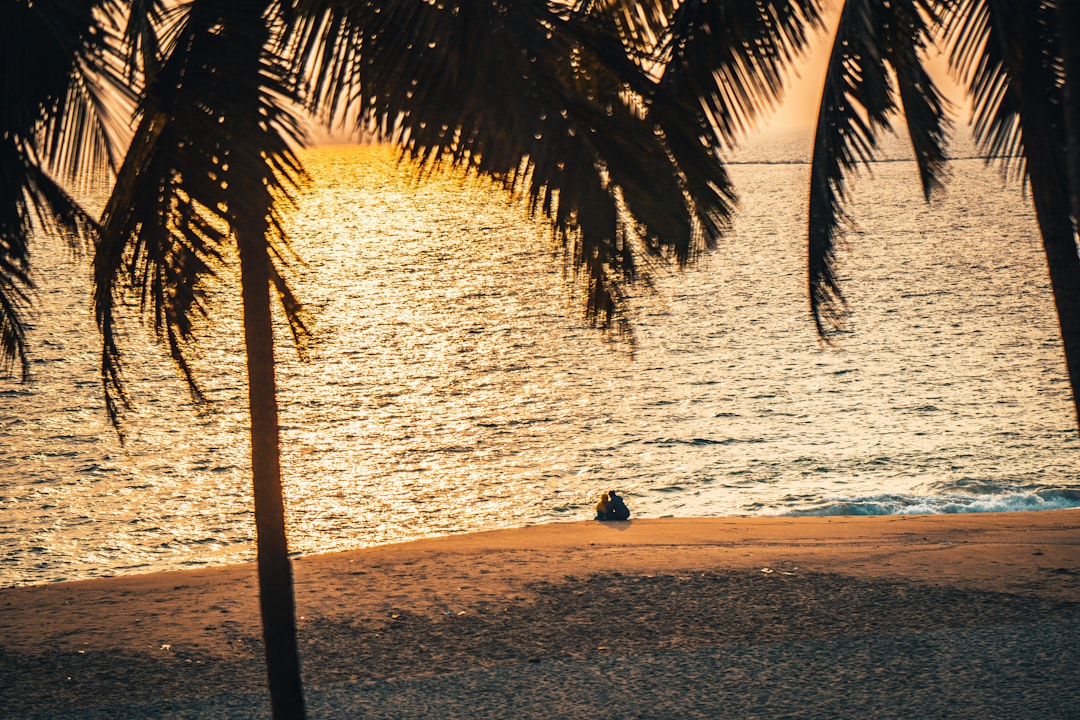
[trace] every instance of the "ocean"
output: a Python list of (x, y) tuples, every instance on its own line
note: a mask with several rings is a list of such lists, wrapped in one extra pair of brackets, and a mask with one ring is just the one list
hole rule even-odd
[[(820, 344), (808, 314), (804, 271), (808, 136), (760, 135), (735, 154), (729, 168), (743, 199), (731, 236), (687, 270), (652, 267), (653, 289), (639, 288), (631, 299), (632, 343), (584, 326), (580, 303), (547, 229), (494, 188), (441, 175), (418, 184), (388, 149), (376, 146), (322, 146), (302, 154), (314, 181), (287, 220), (298, 256), (296, 288), (315, 319), (316, 343), (304, 361), (279, 337), (284, 476), (291, 549), (308, 554), (484, 529), (587, 519), (603, 490), (621, 489), (635, 517), (943, 513), (1080, 507), (1080, 449), (1046, 268), (1028, 199), (968, 149), (956, 152), (948, 194), (928, 206), (901, 145), (852, 184), (852, 227), (841, 255), (845, 290), (851, 311), (847, 330), (832, 347)], [(136, 405), (122, 444), (105, 416), (97, 366), (100, 351), (91, 313), (87, 259), (44, 237), (33, 246), (38, 285), (31, 325), (32, 380), (0, 379), (0, 587), (241, 562), (255, 558), (238, 300), (227, 278), (216, 291), (214, 323), (204, 330), (198, 369), (211, 405), (195, 407), (168, 360), (130, 313), (125, 327), (129, 386)]]

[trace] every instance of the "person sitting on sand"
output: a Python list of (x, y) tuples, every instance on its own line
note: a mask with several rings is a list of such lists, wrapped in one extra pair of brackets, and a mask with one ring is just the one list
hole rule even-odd
[(624, 521), (629, 518), (630, 512), (623, 500), (613, 489), (608, 495), (608, 502), (605, 514), (605, 519), (610, 520)]
[(604, 492), (596, 506), (596, 520), (604, 520), (608, 519), (607, 516), (609, 501), (609, 494)]

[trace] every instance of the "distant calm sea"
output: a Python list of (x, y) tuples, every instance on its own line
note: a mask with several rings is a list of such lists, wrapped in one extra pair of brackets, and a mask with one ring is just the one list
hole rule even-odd
[[(780, 514), (869, 514), (1025, 510), (1080, 506), (1080, 453), (1045, 265), (1028, 201), (979, 159), (956, 159), (948, 195), (930, 207), (921, 202), (914, 164), (901, 160), (880, 163), (854, 185), (854, 229), (842, 257), (852, 330), (833, 349), (820, 346), (809, 320), (805, 295), (804, 246), (808, 173), (806, 139), (773, 135), (742, 150), (730, 168), (744, 201), (733, 232), (717, 251), (683, 274), (656, 269), (656, 292), (634, 297), (636, 347), (611, 342), (584, 326), (547, 232), (495, 192), (440, 178), (416, 186), (385, 148), (321, 147), (303, 155), (316, 182), (290, 220), (297, 251), (306, 262), (297, 288), (317, 318), (318, 345), (305, 363), (283, 342), (280, 350), (284, 464), (292, 548), (307, 554), (471, 530), (590, 518), (598, 494), (611, 487), (623, 490), (636, 517)], [(254, 559), (242, 360), (237, 340), (237, 303), (224, 294), (222, 321), (206, 335), (201, 368), (213, 408), (195, 409), (167, 361), (135, 323), (131, 323), (129, 384), (138, 408), (121, 446), (104, 417), (85, 263), (51, 240), (34, 247), (39, 284), (32, 336), (33, 382), (0, 381), (0, 587), (236, 562)]]

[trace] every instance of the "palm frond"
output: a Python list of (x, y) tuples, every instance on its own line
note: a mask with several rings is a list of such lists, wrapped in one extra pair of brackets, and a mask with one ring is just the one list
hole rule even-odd
[[(1044, 2), (1027, 4), (1009, 0), (959, 0), (945, 17), (946, 38), (950, 52), (950, 63), (961, 81), (965, 83), (972, 100), (972, 118), (975, 138), (988, 159), (999, 162), (1006, 177), (1025, 179), (1030, 175), (1029, 164), (1043, 157), (1042, 163), (1062, 164), (1067, 144), (1063, 86), (1065, 71), (1059, 33), (1069, 31), (1059, 27), (1058, 3)], [(1048, 172), (1060, 179), (1068, 174), (1062, 166)]]
[(26, 337), (26, 328), (22, 319), (29, 301), (24, 288), (25, 283), (19, 284), (19, 278), (7, 268), (0, 268), (0, 369), (5, 375), (10, 374), (17, 363), (20, 368), (23, 381), (29, 379), (29, 359), (26, 353), (27, 342)]
[(26, 188), (28, 181), (25, 176), (28, 161), (25, 157), (25, 151), (14, 138), (4, 137), (0, 140), (0, 368), (6, 376), (18, 364), (24, 381), (29, 376), (29, 361), (27, 356), (26, 329), (23, 318), (29, 304), (28, 293), (33, 286), (30, 270), (30, 254), (28, 242), (32, 230), (30, 210), (27, 206)]
[(909, 4), (899, 3), (894, 5), (895, 13), (884, 29), (885, 52), (896, 81), (900, 103), (919, 172), (925, 201), (929, 202), (933, 196), (944, 188), (943, 182), (947, 174), (947, 158), (945, 150), (951, 125), (948, 119), (948, 104), (920, 60), (929, 49), (929, 35), (941, 22), (934, 12), (933, 2), (922, 0)]
[(127, 0), (126, 24), (123, 29), (123, 44), (126, 75), (129, 84), (134, 85), (144, 78), (156, 75), (163, 57), (171, 51), (179, 21), (184, 14), (184, 7), (164, 0)]
[(1018, 31), (1019, 13), (1030, 12), (1030, 8), (1019, 8), (1015, 2), (998, 2), (994, 0), (958, 0), (944, 17), (945, 36), (950, 55), (950, 64), (967, 89), (972, 101), (973, 130), (976, 141), (987, 156), (1000, 162), (1004, 173), (1009, 177), (1020, 178), (1026, 174), (1021, 117), (1021, 96), (1016, 88), (1017, 53), (1023, 40), (1009, 33)]
[(846, 308), (838, 276), (836, 249), (846, 217), (845, 208), (848, 176), (873, 162), (880, 134), (891, 131), (891, 116), (896, 110), (903, 109), (927, 200), (941, 184), (945, 168), (944, 144), (947, 126), (942, 119), (943, 99), (922, 65), (921, 54), (929, 44), (932, 28), (938, 23), (931, 0), (893, 0), (887, 4), (866, 0), (847, 0), (843, 6), (830, 57), (816, 128), (811, 173), (808, 251), (808, 280), (811, 313), (820, 336), (826, 338), (840, 327)]
[(742, 2), (738, 0), (688, 0), (679, 4), (671, 20), (664, 39), (665, 74), (664, 83), (674, 94), (701, 99), (709, 119), (725, 144), (732, 145), (752, 127), (763, 113), (774, 108), (783, 92), (785, 74), (795, 57), (805, 49), (809, 31), (821, 28), (821, 0), (765, 0), (758, 2)]
[(208, 316), (207, 286), (233, 263), (236, 238), (241, 234), (262, 251), (295, 336), (302, 341), (308, 333), (299, 305), (287, 283), (285, 262), (290, 256), (277, 209), (305, 175), (290, 146), (303, 140), (296, 120), (285, 110), (284, 96), (289, 90), (277, 59), (263, 51), (246, 58), (236, 50), (238, 36), (251, 47), (254, 32), (269, 46), (269, 19), (252, 22), (251, 9), (243, 4), (195, 0), (187, 4), (174, 30), (175, 38), (146, 89), (139, 109), (140, 121), (102, 220), (103, 236), (95, 257), (95, 315), (103, 336), (102, 375), (110, 417), (117, 423), (129, 404), (123, 386), (123, 356), (117, 339), (116, 308), (132, 291), (140, 300), (142, 312), (185, 378), (196, 401), (203, 398), (190, 361), (200, 321)]
[(123, 76), (123, 62), (119, 49), (118, 29), (112, 22), (120, 11), (118, 0), (100, 0), (83, 4), (72, 0), (55, 0), (46, 3), (31, 3), (31, 7), (41, 14), (42, 29), (49, 42), (45, 49), (57, 62), (67, 65), (66, 86), (62, 95), (55, 96), (44, 110), (38, 126), (37, 148), (51, 171), (70, 181), (83, 184), (117, 166), (117, 151), (127, 133), (126, 121), (134, 96)]
[(120, 129), (107, 107), (125, 95), (114, 71), (117, 67), (107, 17), (116, 8), (113, 0), (90, 2), (59, 0), (32, 2), (18, 1), (0, 4), (0, 94), (5, 100), (0, 106), (0, 251), (0, 365), (6, 373), (17, 363), (26, 377), (28, 368), (25, 326), (22, 316), (29, 308), (32, 283), (29, 240), (34, 231), (62, 237), (76, 248), (91, 241), (97, 225), (49, 174), (56, 173), (68, 180), (85, 181), (111, 165)]
[(309, 97), (325, 118), (349, 116), (364, 129), (379, 129), (425, 170), (446, 162), (496, 179), (523, 196), (531, 209), (549, 219), (586, 291), (586, 318), (605, 327), (623, 323), (619, 312), (625, 282), (648, 279), (636, 255), (638, 250), (686, 261), (701, 247), (713, 243), (725, 227), (735, 200), (698, 99), (665, 94), (663, 110), (657, 112), (659, 39), (661, 4), (643, 4), (639, 15), (630, 3), (559, 4), (536, 0), (508, 3), (474, 0), (435, 4), (417, 0), (329, 3), (312, 0), (298, 4), (306, 19), (293, 39), (298, 73), (306, 72)]
[(953, 50), (952, 59), (973, 97), (976, 132), (983, 148), (1000, 159), (1006, 175), (1019, 176), (1028, 187), (1042, 238), (1076, 410), (1080, 414), (1080, 267), (1075, 210), (1075, 165), (1070, 167), (1076, 148), (1074, 102), (1069, 96), (1070, 72), (1074, 63), (1069, 45), (1079, 28), (1061, 25), (1076, 20), (1075, 8), (1056, 2), (1021, 3), (1017, 0), (969, 0), (958, 5), (949, 25)]
[[(713, 247), (728, 228), (738, 200), (721, 158), (723, 149), (697, 96), (678, 93), (661, 79), (667, 76), (662, 36), (655, 48), (648, 49), (640, 38), (653, 38), (654, 31), (631, 31), (628, 40), (625, 16), (591, 15), (560, 28), (577, 44), (605, 83), (602, 97), (607, 95), (606, 117), (593, 116), (591, 122), (605, 169), (613, 167), (611, 158), (621, 161), (629, 152), (636, 156), (625, 172), (610, 175), (635, 220), (643, 225), (642, 242), (652, 256), (669, 255), (683, 265), (703, 249)], [(611, 126), (612, 108), (625, 107), (630, 119), (641, 120), (637, 125)], [(625, 138), (625, 145), (604, 147), (607, 134)], [(598, 95), (586, 88), (585, 95)], [(615, 2), (612, 9), (626, 4)]]
[(334, 0), (296, 0), (285, 5), (288, 17), (278, 50), (280, 54), (292, 57), (297, 95), (303, 98), (306, 108), (330, 127), (341, 128), (357, 121), (357, 115), (363, 111), (355, 106), (359, 84), (359, 52), (363, 30), (357, 22), (362, 13), (354, 7), (350, 12)]

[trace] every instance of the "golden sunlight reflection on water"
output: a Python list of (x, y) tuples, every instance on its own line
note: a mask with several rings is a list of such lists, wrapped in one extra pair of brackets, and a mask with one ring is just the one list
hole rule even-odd
[[(956, 160), (950, 195), (931, 207), (922, 204), (911, 163), (884, 163), (854, 185), (853, 230), (843, 257), (853, 331), (834, 349), (820, 348), (806, 312), (803, 237), (808, 166), (756, 162), (796, 157), (774, 145), (730, 168), (744, 201), (732, 236), (709, 258), (684, 274), (657, 273), (657, 293), (634, 298), (637, 345), (634, 354), (582, 325), (548, 232), (492, 188), (438, 176), (416, 184), (385, 147), (327, 146), (303, 154), (315, 182), (287, 218), (298, 256), (297, 289), (315, 319), (317, 339), (308, 362), (299, 362), (282, 331), (279, 348), (284, 468), (292, 548), (306, 554), (474, 529), (587, 518), (601, 490), (621, 488), (636, 516), (817, 512), (916, 512), (1080, 505), (1076, 438), (1046, 274), (1031, 214), (1016, 188), (1007, 188), (977, 160)], [(0, 383), (0, 585), (251, 560), (253, 556), (243, 371), (236, 297), (224, 292), (214, 328), (207, 328), (198, 367), (214, 409), (196, 410), (166, 361), (137, 328), (130, 328), (130, 382), (139, 410), (121, 447), (104, 420), (96, 372), (97, 344), (85, 289), (85, 267), (52, 244), (41, 243), (33, 384)]]

